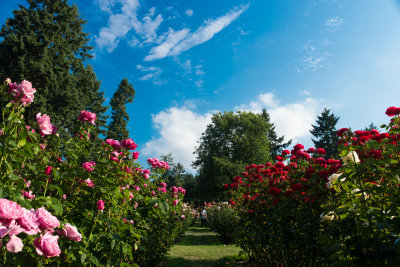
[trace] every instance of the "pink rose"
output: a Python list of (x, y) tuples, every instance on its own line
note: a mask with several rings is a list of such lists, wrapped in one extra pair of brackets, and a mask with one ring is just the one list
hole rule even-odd
[(115, 149), (119, 149), (121, 146), (120, 142), (117, 140), (110, 139), (106, 139), (106, 143), (110, 145)]
[(9, 241), (7, 242), (6, 247), (9, 252), (13, 253), (17, 253), (21, 251), (24, 245), (23, 244), (21, 239), (16, 236), (12, 235), (14, 236), (11, 236)]
[(93, 182), (93, 180), (92, 182), (89, 178), (85, 180), (85, 184), (86, 183), (88, 187), (94, 187), (95, 186)]
[(132, 152), (132, 155), (134, 159), (138, 159), (140, 153), (138, 152)]
[(94, 125), (95, 125), (96, 115), (95, 113), (90, 113), (92, 112), (82, 110), (78, 118), (78, 120), (83, 122), (86, 121)]
[(3, 219), (11, 220), (13, 219), (17, 219), (23, 216), (23, 212), (22, 207), (15, 202), (7, 200), (8, 199), (0, 199), (0, 218)]
[(174, 200), (173, 203), (174, 207), (175, 206), (178, 204), (178, 200)]
[(61, 230), (57, 231), (57, 233), (68, 238), (68, 239), (72, 241), (79, 242), (82, 240), (82, 236), (78, 231), (76, 227), (71, 225), (68, 223), (67, 222), (64, 226), (65, 228)]
[(31, 200), (35, 198), (35, 196), (32, 191), (28, 190), (30, 191), (26, 191), (22, 190), (21, 193), (23, 196), (24, 197)]
[(131, 150), (133, 150), (137, 148), (137, 144), (136, 143), (135, 144), (133, 140), (129, 138), (130, 139), (126, 139), (121, 142), (121, 146), (126, 149)]
[(97, 209), (102, 211), (103, 209), (104, 211), (104, 201), (103, 200), (99, 200), (97, 203)]
[(23, 80), (19, 86), (17, 83), (9, 83), (9, 92), (14, 96), (15, 100), (19, 100), (19, 102), (21, 102), (23, 106), (25, 106), (33, 102), (34, 96), (35, 91), (36, 93), (36, 88), (32, 88), (32, 84), (29, 82), (25, 80)]
[(43, 207), (36, 210), (36, 215), (40, 224), (40, 228), (43, 229), (45, 229), (59, 227), (60, 224), (58, 219), (49, 212)]
[(17, 220), (18, 224), (22, 226), (23, 227), (25, 232), (29, 235), (33, 235), (38, 233), (40, 232), (39, 225), (40, 227), (40, 223), (37, 218), (36, 213), (32, 208), (32, 210), (28, 210), (24, 208), (23, 209), (24, 213), (22, 217)]
[(36, 116), (36, 120), (39, 126), (40, 130), (39, 130), (42, 137), (46, 135), (56, 134), (54, 133), (57, 131), (57, 127), (56, 127), (50, 123), (50, 117), (46, 114), (45, 113), (42, 117), (41, 113), (38, 113)]
[(173, 186), (169, 189), (172, 191), (173, 191), (173, 193), (176, 193), (174, 194), (178, 193), (178, 189), (174, 186)]
[(92, 171), (94, 170), (94, 166), (96, 165), (94, 161), (90, 161), (92, 162), (86, 162), (82, 164), (83, 168), (87, 170), (88, 171)]
[(36, 253), (41, 256), (43, 255), (43, 256), (47, 258), (57, 256), (59, 256), (61, 253), (58, 243), (59, 236), (55, 236), (51, 235), (54, 231), (48, 231), (43, 235), (42, 235), (34, 240), (34, 245), (36, 248)]

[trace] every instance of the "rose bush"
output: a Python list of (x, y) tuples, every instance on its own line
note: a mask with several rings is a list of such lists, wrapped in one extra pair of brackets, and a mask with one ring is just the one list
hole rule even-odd
[[(172, 244), (182, 233), (190, 220), (190, 215), (184, 212), (182, 200), (185, 192), (182, 188), (170, 190), (160, 177), (168, 165), (152, 158), (151, 170), (143, 169), (136, 161), (138, 152), (129, 152), (138, 146), (131, 139), (123, 140), (106, 140), (101, 147), (90, 146), (91, 139), (90, 132), (94, 129), (96, 114), (88, 111), (82, 111), (77, 119), (82, 122), (76, 129), (68, 129), (71, 133), (70, 139), (61, 139), (56, 135), (57, 128), (51, 122), (51, 118), (45, 114), (37, 114), (37, 125), (26, 125), (22, 115), (34, 98), (35, 89), (25, 80), (19, 85), (8, 80), (0, 89), (2, 101), (10, 101), (2, 110), (2, 121), (0, 127), (0, 216), (2, 240), (8, 244), (1, 249), (1, 258), (4, 266), (25, 265), (53, 265), (64, 264), (73, 266), (84, 265), (96, 265), (117, 266), (137, 264), (151, 266), (163, 258)], [(19, 253), (6, 253), (7, 249), (14, 252)]]
[(231, 203), (240, 219), (236, 227), (238, 235), (237, 242), (254, 263), (271, 265), (282, 264), (290, 266), (305, 265), (336, 265), (343, 266), (356, 265), (387, 264), (395, 266), (399, 265), (400, 221), (398, 205), (400, 198), (400, 170), (399, 166), (400, 150), (398, 143), (400, 139), (400, 108), (390, 107), (385, 113), (391, 117), (390, 124), (381, 126), (388, 132), (381, 133), (377, 130), (365, 131), (355, 131), (345, 128), (338, 131), (340, 156), (343, 160), (324, 159), (325, 150), (311, 148), (307, 150), (300, 144), (296, 145), (292, 151), (283, 151), (274, 164), (256, 165), (247, 166), (241, 176), (234, 177), (232, 183), (224, 186), (229, 194)]

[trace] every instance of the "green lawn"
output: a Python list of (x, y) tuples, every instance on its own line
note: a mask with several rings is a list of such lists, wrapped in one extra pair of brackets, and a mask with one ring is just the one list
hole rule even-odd
[(180, 242), (173, 247), (168, 258), (167, 266), (171, 267), (212, 266), (240, 266), (240, 259), (239, 255), (240, 249), (234, 245), (223, 245), (216, 236), (216, 233), (211, 232), (210, 228), (206, 227), (201, 227), (198, 221), (194, 226), (190, 227)]

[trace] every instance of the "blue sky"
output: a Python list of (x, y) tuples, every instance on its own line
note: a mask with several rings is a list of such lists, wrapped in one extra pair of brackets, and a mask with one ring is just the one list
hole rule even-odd
[[(138, 143), (142, 163), (149, 157), (155, 157), (172, 152), (174, 158), (189, 170), (196, 144), (214, 112), (243, 110), (257, 112), (266, 107), (280, 134), (294, 139), (294, 143), (301, 142), (307, 147), (312, 146), (311, 137), (308, 131), (324, 107), (330, 108), (334, 114), (340, 116), (338, 127), (363, 128), (374, 122), (377, 126), (388, 121), (384, 113), (388, 106), (399, 106), (400, 92), (400, 6), (397, 0), (312, 0), (308, 1), (278, 0), (204, 0), (200, 1), (112, 0), (69, 0), (78, 6), (81, 16), (86, 19), (85, 32), (90, 33), (90, 44), (95, 47), (94, 52), (95, 58), (88, 62), (93, 66), (108, 102), (123, 78), (128, 78), (136, 90), (136, 99), (127, 107), (130, 116), (129, 129), (131, 137)], [(25, 5), (25, 1), (0, 1), (1, 24), (10, 16), (19, 3)]]

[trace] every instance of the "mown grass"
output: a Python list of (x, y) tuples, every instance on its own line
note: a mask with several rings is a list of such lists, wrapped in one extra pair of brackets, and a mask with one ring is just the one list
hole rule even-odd
[(212, 267), (221, 266), (241, 266), (241, 261), (245, 260), (244, 256), (239, 256), (240, 249), (234, 245), (225, 245), (220, 242), (215, 233), (211, 232), (210, 228), (206, 227), (201, 227), (198, 221), (194, 226), (190, 227), (180, 242), (172, 247), (167, 263), (167, 267), (191, 267), (208, 266)]

